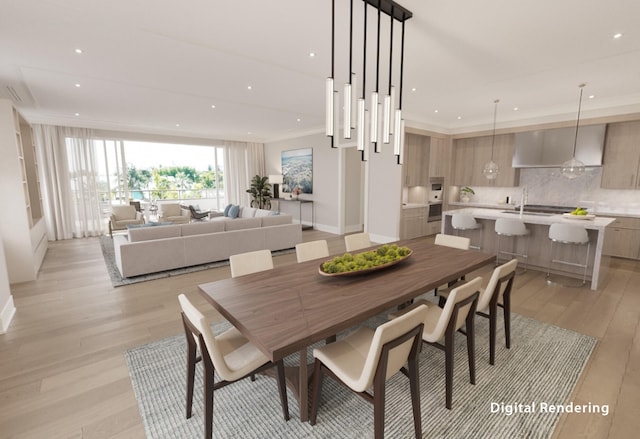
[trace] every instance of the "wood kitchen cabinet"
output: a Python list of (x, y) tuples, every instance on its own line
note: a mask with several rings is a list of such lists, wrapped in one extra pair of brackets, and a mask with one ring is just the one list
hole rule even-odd
[(446, 139), (435, 137), (430, 137), (429, 154), (429, 162), (428, 173), (429, 177), (443, 177), (447, 176), (447, 170), (448, 164)]
[(608, 189), (640, 189), (640, 121), (613, 123), (608, 125), (603, 160), (601, 187)]
[(403, 184), (408, 187), (413, 186), (427, 186), (429, 177), (428, 173), (429, 169), (429, 151), (430, 141), (429, 137), (407, 133), (405, 136), (405, 154), (403, 162)]
[(417, 207), (415, 208), (404, 208), (401, 213), (400, 232), (400, 239), (410, 239), (427, 235), (427, 207)]
[(640, 218), (624, 217), (617, 217), (614, 223), (607, 227), (605, 234), (605, 238), (603, 252), (604, 255), (633, 259), (640, 259)]
[(483, 166), (492, 158), (492, 136), (487, 136), (459, 139), (454, 140), (453, 156), (454, 160), (454, 169), (453, 184), (459, 186), (480, 186), (511, 187), (519, 185), (519, 169), (512, 168), (512, 160), (515, 148), (515, 134), (504, 134), (495, 136), (495, 143), (493, 149), (493, 160), (499, 165), (500, 171), (497, 178), (489, 181), (482, 173)]

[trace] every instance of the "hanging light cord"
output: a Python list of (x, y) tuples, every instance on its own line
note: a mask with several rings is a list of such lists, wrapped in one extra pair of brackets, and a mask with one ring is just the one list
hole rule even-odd
[(493, 129), (492, 142), (491, 157), (491, 161), (493, 161), (494, 155), (494, 149), (496, 130), (497, 109), (498, 104), (501, 100), (497, 99), (494, 102), (494, 110)]
[(581, 107), (583, 92), (583, 88), (584, 88), (586, 84), (581, 84), (579, 85), (580, 91), (579, 104), (578, 109), (576, 126), (574, 139), (573, 154), (574, 159), (575, 157), (577, 144), (577, 140), (579, 124), (581, 111)]

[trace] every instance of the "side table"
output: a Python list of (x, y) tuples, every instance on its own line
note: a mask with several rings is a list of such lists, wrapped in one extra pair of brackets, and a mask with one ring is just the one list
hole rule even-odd
[[(278, 201), (280, 202), (295, 203), (299, 203), (299, 223), (301, 224), (302, 230), (313, 229), (315, 221), (313, 200), (305, 199), (295, 199), (279, 198)], [(306, 204), (310, 206), (311, 214), (311, 223), (306, 225), (303, 222), (303, 205)]]

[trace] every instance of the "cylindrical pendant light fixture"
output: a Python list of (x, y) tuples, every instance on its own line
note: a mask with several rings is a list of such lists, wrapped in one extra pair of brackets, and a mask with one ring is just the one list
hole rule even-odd
[(378, 92), (379, 88), (380, 51), (381, 6), (381, 2), (378, 2), (377, 9), (377, 46), (376, 53), (376, 78), (375, 89), (371, 96), (370, 111), (370, 140), (374, 145), (374, 152), (380, 152), (378, 135), (379, 109), (379, 96)]
[(327, 78), (326, 83), (326, 91), (325, 89), (326, 97), (326, 135), (332, 137), (334, 134), (334, 84), (334, 78)]
[(400, 155), (401, 145), (401, 132), (400, 130), (402, 122), (402, 109), (395, 109), (395, 120), (394, 124), (396, 128), (396, 131), (394, 135), (394, 155)]
[(357, 149), (364, 152), (365, 134), (365, 119), (364, 121), (365, 113), (365, 99), (359, 98), (357, 104)]
[(391, 113), (391, 99), (390, 95), (385, 95), (383, 103), (383, 137), (382, 141), (385, 145), (390, 143), (390, 137)]
[(326, 112), (325, 116), (326, 118), (325, 122), (326, 126), (326, 135), (331, 138), (331, 147), (335, 148), (334, 139), (334, 110), (335, 106), (334, 97), (335, 50), (335, 0), (332, 0), (332, 5), (331, 9), (332, 15), (331, 26), (332, 30), (331, 41), (331, 76), (326, 81), (325, 98)]
[(351, 139), (351, 106), (352, 96), (351, 94), (352, 90), (351, 83), (344, 84), (343, 97), (343, 133), (345, 139)]

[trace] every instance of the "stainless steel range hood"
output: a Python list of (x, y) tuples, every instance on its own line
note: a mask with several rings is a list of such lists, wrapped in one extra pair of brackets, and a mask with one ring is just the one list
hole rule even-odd
[[(523, 132), (515, 134), (515, 151), (512, 166), (516, 168), (539, 167), (543, 168), (554, 167), (561, 167), (564, 162), (572, 158), (575, 135), (575, 127)], [(576, 158), (581, 161), (587, 166), (601, 166), (606, 132), (606, 124), (588, 125), (579, 127), (576, 151)]]

